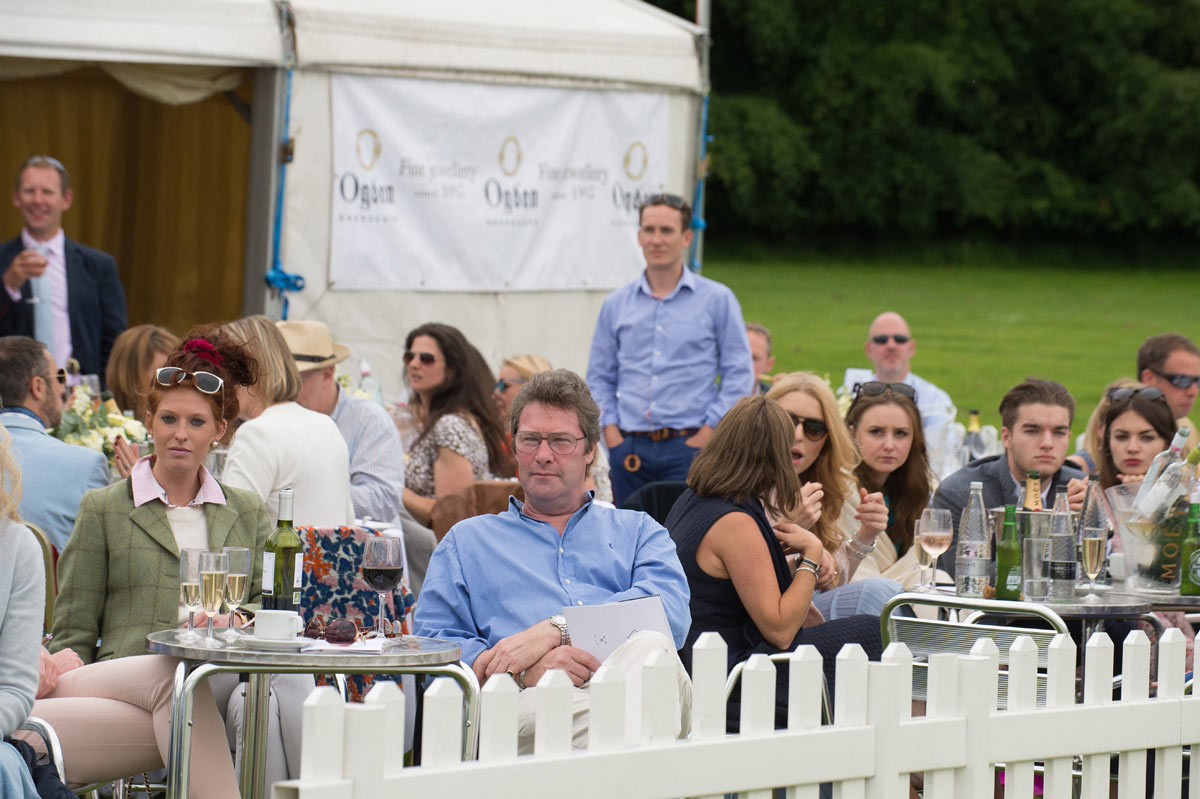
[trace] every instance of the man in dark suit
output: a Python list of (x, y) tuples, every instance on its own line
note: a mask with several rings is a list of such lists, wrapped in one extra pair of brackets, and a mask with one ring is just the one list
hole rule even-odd
[(45, 343), (59, 365), (74, 357), (83, 373), (103, 376), (112, 345), (127, 325), (125, 300), (114, 257), (66, 238), (62, 230), (62, 216), (74, 200), (67, 171), (58, 160), (45, 156), (34, 156), (21, 165), (13, 192), (13, 202), (25, 222), (20, 235), (0, 246), (0, 268), (3, 272), (4, 291), (0, 291), (0, 335), (19, 335), (33, 337)]

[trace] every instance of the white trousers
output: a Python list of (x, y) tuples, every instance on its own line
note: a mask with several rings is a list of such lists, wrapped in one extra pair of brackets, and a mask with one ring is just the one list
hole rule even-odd
[[(640, 744), (642, 736), (642, 698), (643, 666), (647, 658), (655, 652), (662, 651), (671, 654), (676, 670), (678, 719), (676, 730), (676, 737), (686, 736), (690, 730), (692, 691), (690, 677), (677, 655), (673, 641), (659, 632), (641, 631), (630, 638), (613, 652), (604, 662), (606, 666), (617, 669), (624, 675), (626, 688), (625, 711), (625, 743), (630, 746)], [(530, 687), (520, 693), (518, 716), (518, 754), (529, 754), (533, 752), (538, 688)], [(584, 683), (573, 691), (572, 746), (578, 749), (586, 748), (590, 703), (589, 683)]]

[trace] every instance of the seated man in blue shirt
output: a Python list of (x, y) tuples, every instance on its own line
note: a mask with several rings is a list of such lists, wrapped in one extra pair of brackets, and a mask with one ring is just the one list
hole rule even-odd
[(521, 685), (519, 749), (532, 752), (536, 683), (548, 669), (564, 670), (574, 683), (574, 744), (585, 747), (589, 700), (587, 682), (601, 664), (589, 651), (572, 646), (562, 609), (568, 605), (593, 605), (652, 595), (660, 596), (674, 640), (655, 632), (641, 631), (615, 650), (604, 662), (626, 674), (626, 742), (635, 743), (640, 739), (641, 665), (654, 650), (670, 652), (677, 666), (681, 735), (689, 729), (691, 687), (686, 672), (675, 654), (690, 630), (689, 588), (674, 545), (666, 530), (644, 513), (595, 505), (584, 486), (599, 440), (599, 410), (582, 378), (562, 368), (530, 377), (513, 402), (510, 425), (526, 502), (511, 499), (506, 512), (469, 518), (454, 526), (433, 553), (416, 613), (416, 633), (460, 644), (462, 661), (471, 664), (481, 683), (494, 674), (509, 673)]
[(640, 278), (614, 291), (605, 299), (595, 328), (587, 372), (588, 385), (601, 408), (605, 442), (609, 451), (614, 500), (619, 506), (641, 486), (654, 481), (685, 481), (694, 454), (706, 443), (717, 423), (736, 401), (754, 391), (751, 355), (741, 309), (731, 289), (686, 269), (682, 258), (692, 239), (690, 205), (676, 195), (660, 194), (649, 197), (640, 209), (638, 239), (646, 260), (646, 269)]

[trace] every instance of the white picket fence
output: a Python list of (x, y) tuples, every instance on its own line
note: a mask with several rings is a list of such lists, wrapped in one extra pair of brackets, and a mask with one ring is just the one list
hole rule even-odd
[(857, 645), (847, 645), (838, 656), (834, 723), (820, 725), (821, 659), (812, 647), (801, 647), (790, 665), (788, 730), (773, 730), (776, 669), (764, 655), (750, 659), (743, 674), (741, 733), (725, 734), (726, 645), (716, 634), (705, 634), (694, 649), (693, 727), (688, 740), (673, 739), (674, 676), (666, 657), (647, 660), (643, 694), (644, 742), (634, 749), (623, 744), (624, 684), (619, 674), (601, 669), (593, 678), (588, 750), (571, 751), (570, 682), (563, 672), (548, 672), (539, 683), (535, 754), (517, 757), (517, 687), (508, 676), (492, 677), (482, 692), (479, 760), (462, 763), (462, 690), (452, 680), (437, 680), (426, 693), (421, 767), (402, 768), (404, 699), (393, 683), (376, 684), (362, 705), (345, 704), (331, 688), (316, 689), (305, 705), (301, 778), (273, 785), (272, 799), (364, 799), (424, 797), (510, 797), (522, 799), (666, 799), (670, 797), (720, 797), (733, 793), (752, 799), (771, 799), (771, 788), (784, 785), (788, 799), (817, 798), (819, 782), (834, 783), (833, 797), (907, 798), (910, 772), (924, 772), (924, 796), (935, 799), (993, 796), (995, 764), (1004, 764), (1007, 799), (1033, 797), (1035, 762), (1044, 763), (1045, 797), (1072, 797), (1073, 757), (1082, 759), (1082, 797), (1109, 797), (1113, 753), (1118, 755), (1119, 798), (1147, 796), (1147, 759), (1154, 758), (1154, 799), (1200, 798), (1200, 780), (1192, 780), (1184, 793), (1183, 747), (1200, 742), (1200, 697), (1184, 696), (1184, 639), (1178, 630), (1168, 630), (1159, 645), (1156, 696), (1150, 697), (1150, 643), (1141, 631), (1131, 633), (1123, 649), (1124, 684), (1119, 702), (1112, 699), (1113, 644), (1098, 633), (1087, 644), (1082, 703), (1076, 703), (1076, 647), (1068, 636), (1058, 636), (1048, 650), (1046, 706), (1036, 706), (1037, 650), (1030, 638), (1019, 638), (1010, 649), (1008, 709), (996, 710), (998, 650), (990, 639), (980, 639), (970, 656), (935, 655), (930, 658), (927, 712), (922, 718), (911, 715), (911, 655), (903, 644), (890, 645), (880, 663), (870, 663)]

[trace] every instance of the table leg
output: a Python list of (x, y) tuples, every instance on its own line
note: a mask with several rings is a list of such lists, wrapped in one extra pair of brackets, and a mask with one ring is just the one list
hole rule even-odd
[(189, 673), (187, 661), (180, 661), (173, 682), (170, 721), (170, 734), (167, 763), (168, 779), (167, 799), (188, 799), (190, 771), (190, 746), (191, 740), (193, 699), (196, 686), (214, 673), (225, 671), (221, 667), (211, 664), (202, 664)]
[(269, 716), (270, 674), (253, 672), (248, 675), (244, 699), (244, 718), (240, 788), (242, 799), (261, 799), (265, 794), (267, 731)]

